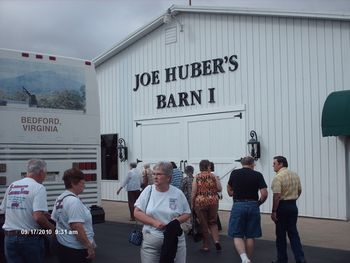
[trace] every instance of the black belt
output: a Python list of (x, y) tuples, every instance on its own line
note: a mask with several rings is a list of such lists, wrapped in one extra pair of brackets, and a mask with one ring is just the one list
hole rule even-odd
[(232, 201), (237, 202), (247, 202), (256, 201), (256, 202), (259, 200), (251, 199), (235, 199)]
[(280, 200), (280, 204), (281, 202), (284, 203), (294, 203), (297, 201), (293, 199), (294, 200)]
[(8, 230), (10, 231), (4, 230), (4, 235), (7, 236), (23, 236), (30, 237), (39, 236), (38, 234), (26, 233), (24, 231), (18, 230)]

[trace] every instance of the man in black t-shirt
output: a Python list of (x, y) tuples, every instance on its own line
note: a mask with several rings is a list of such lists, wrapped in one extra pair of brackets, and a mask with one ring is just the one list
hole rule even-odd
[[(252, 258), (254, 248), (255, 238), (261, 237), (261, 222), (259, 206), (264, 203), (268, 196), (267, 187), (263, 176), (260, 172), (254, 171), (254, 157), (249, 156), (242, 158), (241, 163), (243, 168), (232, 171), (227, 187), (228, 195), (233, 197), (233, 202), (229, 223), (228, 235), (233, 237), (236, 250), (242, 259), (242, 263), (249, 263)], [(259, 191), (260, 193), (260, 199), (259, 196)]]

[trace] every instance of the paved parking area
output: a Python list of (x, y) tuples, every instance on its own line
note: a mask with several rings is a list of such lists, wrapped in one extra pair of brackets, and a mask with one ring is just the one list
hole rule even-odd
[[(93, 263), (140, 263), (140, 259), (139, 248), (129, 243), (128, 242), (128, 233), (134, 228), (134, 224), (129, 224), (113, 222), (106, 222), (106, 223), (94, 225), (98, 247), (96, 251), (96, 259)], [(192, 263), (200, 262), (203, 263), (223, 262), (232, 263), (240, 263), (241, 261), (233, 248), (232, 240), (225, 235), (221, 235), (221, 239), (223, 250), (220, 252), (216, 252), (213, 246), (211, 251), (206, 253), (199, 251), (201, 243), (194, 243), (188, 235), (187, 239), (187, 262)], [(350, 251), (337, 249), (330, 249), (311, 246), (304, 246), (306, 256), (309, 263), (346, 263), (350, 262)], [(262, 263), (270, 263), (275, 257), (275, 246), (273, 241), (258, 239), (256, 243), (256, 248), (253, 262)], [(56, 263), (55, 259), (51, 258), (46, 262), (51, 263)], [(290, 262), (294, 262), (291, 251), (289, 251), (290, 257)]]
[[(299, 218), (298, 224), (301, 237), (308, 263), (350, 263), (350, 222), (309, 218)], [(98, 247), (96, 251), (96, 259), (93, 263), (140, 263), (140, 258), (139, 248), (133, 245), (128, 243), (128, 236), (130, 232), (135, 226), (129, 222), (129, 214), (127, 202), (104, 201), (101, 203), (105, 210), (106, 216), (106, 223), (94, 225)], [(223, 228), (221, 235), (221, 241), (223, 249), (219, 254), (213, 249), (207, 253), (199, 251), (201, 243), (194, 243), (190, 237), (187, 237), (187, 263), (207, 262), (230, 263), (240, 263), (241, 261), (234, 249), (232, 240), (226, 235), (229, 212), (225, 211), (219, 212)], [(276, 252), (274, 240), (274, 225), (269, 215), (262, 215), (263, 238), (257, 239), (254, 260), (255, 263), (269, 263), (275, 258)], [(57, 261), (53, 258), (48, 258), (47, 263), (56, 263)], [(295, 262), (289, 249), (290, 262)]]
[[(350, 221), (333, 220), (299, 217), (298, 222), (298, 228), (303, 245), (314, 247), (330, 248), (350, 251)], [(106, 201), (102, 201), (102, 206), (104, 207), (106, 215), (106, 220), (114, 222), (127, 223), (129, 222), (129, 212), (127, 202)], [(275, 226), (269, 215), (271, 214), (261, 214), (262, 233), (263, 232), (262, 240), (273, 241), (275, 240)], [(221, 235), (226, 236), (230, 212), (228, 211), (219, 211), (219, 213), (223, 228)], [(350, 263), (350, 257), (348, 262)]]

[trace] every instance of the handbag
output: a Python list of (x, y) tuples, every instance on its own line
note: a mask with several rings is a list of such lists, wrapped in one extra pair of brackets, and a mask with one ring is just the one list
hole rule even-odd
[[(143, 238), (143, 234), (141, 229), (137, 227), (137, 222), (136, 220), (135, 227), (131, 232), (129, 235), (129, 243), (134, 244), (132, 245), (140, 246), (142, 244)], [(146, 211), (151, 195), (152, 189), (152, 185), (149, 187), (151, 187), (147, 202), (145, 209), (145, 211)]]
[(129, 242), (134, 245), (139, 246), (142, 244), (143, 236), (143, 234), (141, 230), (139, 229), (134, 229), (129, 235)]
[(192, 235), (194, 242), (198, 242), (202, 240), (203, 238), (203, 237), (200, 224), (198, 220), (198, 218), (194, 210), (192, 212)]

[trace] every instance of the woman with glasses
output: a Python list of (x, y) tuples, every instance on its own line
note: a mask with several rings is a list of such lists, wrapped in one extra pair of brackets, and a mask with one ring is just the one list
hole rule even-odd
[(143, 240), (141, 248), (141, 262), (145, 263), (164, 262), (175, 259), (173, 262), (178, 263), (182, 263), (186, 262), (186, 248), (185, 237), (181, 229), (180, 224), (186, 221), (190, 218), (191, 211), (188, 203), (182, 191), (170, 184), (172, 175), (172, 164), (168, 162), (158, 162), (153, 169), (153, 185), (147, 186), (135, 203), (135, 209), (134, 214), (136, 219), (144, 224), (143, 231)]

